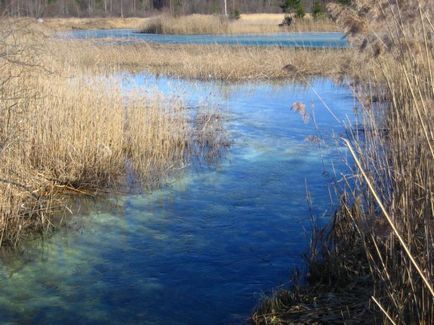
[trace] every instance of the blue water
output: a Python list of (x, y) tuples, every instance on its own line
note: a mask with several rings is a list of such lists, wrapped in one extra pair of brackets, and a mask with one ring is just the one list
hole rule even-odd
[(347, 46), (348, 44), (344, 34), (339, 32), (313, 32), (287, 33), (236, 35), (169, 35), (155, 34), (139, 33), (133, 30), (125, 29), (113, 29), (111, 30), (76, 30), (57, 33), (57, 36), (69, 39), (118, 39), (134, 42), (149, 42), (171, 44), (215, 44), (230, 45), (253, 46), (282, 46), (287, 47), (342, 48)]
[[(289, 83), (271, 84), (266, 82), (234, 84), (185, 81), (141, 75), (121, 75), (120, 79), (126, 92), (134, 87), (145, 92), (157, 90), (167, 95), (176, 95), (193, 109), (206, 104), (218, 108), (225, 117), (225, 125), (233, 144), (218, 164), (210, 166), (195, 166), (187, 169), (162, 188), (151, 192), (123, 196), (118, 199), (97, 204), (88, 212), (80, 214), (70, 220), (67, 227), (42, 241), (37, 239), (27, 244), (24, 252), (4, 256), (0, 263), (0, 323), (86, 324), (243, 324), (262, 294), (288, 281), (291, 268), (302, 265), (301, 255), (306, 249), (309, 237), (310, 211), (305, 199), (307, 186), (313, 200), (313, 211), (321, 225), (328, 221), (333, 209), (330, 199), (329, 185), (346, 169), (342, 161), (347, 151), (334, 140), (345, 130), (340, 121), (351, 119), (354, 102), (350, 89), (323, 79), (314, 80), (310, 87)], [(296, 101), (305, 103), (312, 116), (308, 124), (288, 107)], [(321, 145), (305, 141), (310, 134), (322, 137)], [(315, 92), (333, 109), (335, 117), (322, 105)]]

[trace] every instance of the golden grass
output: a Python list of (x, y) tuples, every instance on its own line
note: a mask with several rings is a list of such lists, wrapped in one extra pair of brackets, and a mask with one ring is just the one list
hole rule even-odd
[(131, 71), (146, 71), (152, 73), (196, 79), (213, 79), (237, 81), (242, 80), (271, 80), (300, 78), (318, 75), (328, 76), (337, 78), (348, 72), (352, 67), (353, 56), (354, 52), (350, 49), (302, 49), (271, 47), (264, 48), (258, 47), (247, 47), (212, 45), (170, 45), (148, 44), (141, 43), (110, 46), (81, 41), (59, 42), (53, 45), (53, 52), (57, 53), (62, 61), (68, 65), (86, 68), (93, 71), (108, 71), (119, 68)]
[(48, 230), (54, 225), (53, 216), (58, 215), (65, 205), (65, 193), (72, 193), (89, 195), (124, 185), (128, 174), (133, 174), (135, 180), (144, 186), (155, 186), (161, 183), (171, 172), (183, 168), (192, 155), (201, 155), (201, 142), (208, 138), (213, 122), (197, 129), (179, 100), (173, 101), (165, 99), (158, 94), (144, 95), (138, 92), (122, 93), (118, 80), (112, 77), (92, 76), (78, 66), (69, 66), (47, 51), (49, 42), (38, 34), (31, 36), (25, 24), (13, 31), (5, 24), (0, 37), (4, 50), (0, 58), (1, 81), (0, 94), (0, 190), (0, 245), (15, 245), (31, 232)]
[[(136, 179), (142, 181), (147, 186), (157, 184), (172, 170), (183, 166), (187, 156), (186, 148), (190, 143), (192, 130), (183, 111), (183, 107), (175, 103), (170, 104), (157, 98), (150, 99), (142, 96), (129, 96), (127, 106), (118, 86), (107, 80), (77, 76), (70, 80), (60, 77), (42, 77), (34, 84), (38, 86), (38, 98), (25, 102), (25, 113), (11, 115), (8, 122), (13, 130), (1, 130), (14, 135), (14, 139), (5, 143), (7, 147), (0, 158), (1, 163), (0, 176), (2, 180), (1, 210), (3, 219), (0, 223), (0, 230), (3, 234), (3, 243), (16, 244), (29, 227), (47, 227), (50, 220), (47, 216), (35, 217), (41, 214), (35, 212), (31, 202), (34, 196), (38, 201), (45, 201), (47, 194), (69, 191), (76, 193), (90, 193), (123, 184), (125, 175), (130, 168)], [(15, 111), (21, 108), (19, 103), (14, 109)]]
[(351, 7), (332, 6), (332, 10), (338, 19), (352, 35), (364, 55), (371, 59), (359, 69), (364, 74), (369, 71), (370, 79), (360, 78), (358, 73), (354, 75), (354, 89), (361, 102), (361, 122), (343, 142), (347, 146), (355, 164), (348, 162), (355, 174), (341, 180), (341, 201), (331, 227), (320, 232), (314, 237), (309, 260), (308, 286), (278, 293), (261, 304), (252, 319), (257, 324), (279, 324), (324, 321), (335, 323), (434, 324), (434, 318), (434, 222), (434, 73), (434, 49), (431, 38), (434, 32), (431, 1), (413, 0), (399, 7), (387, 1), (355, 1), (354, 7), (364, 5), (362, 14)]
[(172, 34), (255, 34), (266, 33), (314, 31), (318, 32), (331, 31), (339, 31), (338, 26), (330, 20), (325, 18), (317, 20), (311, 18), (299, 19), (295, 19), (293, 23), (290, 27), (282, 27), (278, 25), (283, 21), (284, 15), (274, 14), (260, 14), (242, 15), (239, 20), (231, 20), (218, 16), (194, 14), (194, 15), (175, 17), (164, 15), (147, 19), (143, 24), (141, 31), (149, 33)]
[(290, 31), (339, 31), (338, 25), (328, 19), (321, 19), (315, 20), (307, 15), (305, 19), (299, 20), (295, 20), (293, 25), (289, 28), (278, 27), (284, 18), (284, 14), (242, 14), (239, 20), (228, 20), (219, 16), (195, 14), (176, 18), (166, 15), (144, 18), (118, 18), (114, 17), (108, 18), (46, 18), (42, 23), (38, 23), (40, 26), (52, 31), (59, 31), (75, 29), (120, 29), (149, 30), (152, 32), (152, 28), (160, 27), (163, 33), (172, 34), (222, 34), (227, 33), (231, 34), (256, 33), (272, 33)]

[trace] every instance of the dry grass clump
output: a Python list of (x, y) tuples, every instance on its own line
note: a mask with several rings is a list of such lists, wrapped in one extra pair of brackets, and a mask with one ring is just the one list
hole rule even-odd
[(284, 15), (280, 14), (267, 15), (263, 14), (242, 15), (240, 19), (236, 20), (231, 20), (220, 16), (193, 14), (193, 15), (174, 17), (166, 15), (149, 18), (146, 20), (140, 30), (145, 33), (170, 34), (254, 34), (267, 33), (290, 32), (310, 32), (339, 31), (338, 27), (334, 22), (327, 18), (315, 20), (311, 18), (299, 19), (295, 19), (293, 23), (290, 27), (282, 27), (278, 25), (283, 21)]
[(323, 17), (315, 19), (307, 17), (300, 19), (294, 18), (292, 23), (288, 30), (290, 32), (342, 32), (342, 28), (332, 20), (326, 17)]
[(223, 17), (217, 16), (193, 14), (194, 15), (186, 16), (174, 17), (167, 15), (155, 17), (150, 19), (145, 22), (143, 27), (139, 30), (144, 33), (167, 34), (227, 34), (229, 29), (229, 20)]
[(194, 118), (195, 130), (195, 145), (192, 149), (192, 153), (197, 157), (199, 157), (199, 162), (203, 161), (207, 164), (215, 164), (218, 158), (222, 156), (227, 148), (230, 146), (230, 142), (229, 137), (224, 127), (224, 116), (222, 115), (220, 110), (214, 109), (210, 109), (204, 106), (201, 106), (196, 113)]
[[(433, 77), (434, 53), (432, 38), (434, 33), (432, 7), (428, 1), (409, 1), (399, 7), (387, 1), (374, 1), (354, 1), (354, 6), (338, 9), (339, 17), (361, 46), (362, 50), (373, 58), (370, 63), (371, 79), (369, 83), (358, 83), (356, 94), (363, 94), (361, 115), (363, 119), (363, 127), (355, 129), (350, 140), (344, 140), (356, 164), (354, 177), (344, 178), (343, 200), (334, 220), (330, 235), (315, 244), (309, 264), (308, 286), (302, 290), (315, 305), (308, 310), (302, 308), (303, 300), (279, 300), (282, 304), (278, 307), (269, 299), (254, 316), (258, 323), (265, 324), (275, 317), (275, 323), (292, 323), (294, 314), (287, 314), (295, 309), (308, 316), (319, 309), (333, 310), (335, 319), (341, 319), (349, 311), (348, 320), (354, 322), (405, 324), (434, 324), (434, 318), (434, 155), (434, 81)], [(355, 290), (365, 292), (360, 295), (359, 304), (364, 305), (363, 311), (352, 310), (353, 300), (340, 304), (340, 296), (335, 296), (336, 290), (347, 295)], [(325, 291), (334, 295), (330, 302), (321, 298)], [(326, 283), (326, 288), (317, 288)], [(381, 98), (376, 97), (378, 93), (383, 94)], [(339, 303), (339, 309), (333, 309)], [(322, 254), (317, 254), (318, 247)]]
[(71, 80), (52, 77), (47, 79), (40, 80), (39, 87), (41, 94), (50, 94), (39, 99), (35, 110), (28, 113), (31, 121), (22, 136), (29, 140), (24, 148), (25, 158), (33, 169), (37, 169), (40, 175), (58, 185), (76, 189), (100, 189), (119, 184), (126, 172), (126, 160), (130, 161), (134, 174), (143, 178), (152, 177), (157, 178), (172, 165), (177, 167), (184, 162), (185, 147), (189, 139), (188, 125), (181, 106), (177, 103), (169, 103), (159, 98), (149, 98), (137, 95), (128, 95), (128, 105), (118, 85), (110, 80), (103, 80), (95, 78), (77, 77)]
[(293, 48), (224, 46), (220, 45), (165, 45), (140, 43), (108, 46), (85, 41), (73, 42), (73, 46), (68, 42), (59, 42), (54, 45), (53, 52), (58, 54), (64, 64), (85, 68), (94, 71), (107, 71), (117, 69), (123, 69), (131, 71), (147, 71), (152, 73), (206, 80), (213, 79), (236, 81), (243, 80), (260, 80), (297, 79), (317, 75), (329, 76), (335, 78), (341, 77), (356, 67), (349, 63), (355, 60), (353, 51), (349, 49), (297, 49)]
[[(157, 186), (170, 173), (183, 167), (193, 158), (192, 149), (203, 135), (209, 137), (208, 129), (199, 130), (179, 100), (167, 100), (156, 94), (123, 93), (118, 80), (110, 77), (94, 76), (83, 71), (77, 66), (73, 67), (59, 62), (57, 57), (42, 49), (48, 47), (49, 42), (38, 34), (31, 36), (24, 24), (21, 29), (4, 24), (0, 37), (4, 50), (0, 56), (1, 81), (0, 96), (0, 245), (15, 245), (28, 234), (49, 229), (56, 224), (54, 217), (61, 216), (67, 194), (92, 195), (120, 186), (128, 185), (126, 181), (133, 179), (144, 186)], [(195, 156), (203, 153), (196, 149)]]

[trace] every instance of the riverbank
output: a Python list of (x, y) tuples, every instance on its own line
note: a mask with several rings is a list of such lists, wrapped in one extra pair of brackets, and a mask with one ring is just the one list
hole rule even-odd
[[(355, 162), (354, 175), (343, 176), (338, 190), (341, 195), (341, 203), (330, 226), (313, 235), (312, 246), (307, 258), (308, 272), (304, 283), (276, 293), (262, 302), (251, 318), (254, 324), (285, 324), (321, 322), (338, 324), (359, 323), (432, 324), (434, 320), (433, 259), (434, 230), (433, 226), (434, 206), (434, 157), (433, 106), (434, 100), (433, 77), (434, 55), (430, 36), (434, 31), (431, 21), (433, 13), (429, 1), (416, 1), (410, 5), (399, 8), (399, 17), (389, 29), (379, 23), (378, 17), (396, 16), (398, 8), (388, 2), (381, 13), (376, 11), (374, 1), (365, 8), (368, 13), (358, 13), (351, 8), (334, 5), (330, 7), (331, 12), (352, 34), (354, 43), (360, 46), (361, 51), (374, 58), (370, 82), (360, 89), (362, 109), (363, 132), (355, 131), (346, 139), (342, 139)], [(383, 94), (382, 100), (372, 94), (372, 88)], [(389, 31), (379, 38), (378, 28)], [(413, 15), (414, 8), (420, 8), (419, 14)]]

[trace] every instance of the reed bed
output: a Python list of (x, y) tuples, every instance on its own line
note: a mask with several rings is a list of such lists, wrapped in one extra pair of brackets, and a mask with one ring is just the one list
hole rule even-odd
[(219, 45), (165, 45), (138, 43), (134, 44), (119, 44), (115, 42), (110, 46), (81, 41), (77, 42), (58, 42), (54, 47), (53, 53), (66, 53), (60, 55), (65, 64), (84, 68), (95, 71), (112, 71), (117, 68), (132, 71), (146, 71), (157, 74), (205, 80), (213, 79), (233, 81), (248, 80), (271, 80), (296, 79), (300, 81), (304, 78), (319, 75), (340, 78), (355, 66), (349, 63), (356, 60), (351, 49), (302, 49), (271, 47), (262, 48), (258, 47), (225, 46)]
[(162, 15), (143, 18), (122, 18), (112, 17), (100, 18), (96, 17), (92, 18), (47, 18), (37, 24), (51, 31), (61, 31), (75, 29), (87, 30), (88, 29), (128, 29), (141, 30), (145, 32), (172, 34), (233, 34), (256, 33), (271, 33), (291, 31), (321, 32), (340, 31), (340, 27), (329, 18), (314, 19), (308, 15), (303, 19), (295, 19), (291, 27), (287, 28), (279, 27), (284, 18), (284, 14), (242, 14), (238, 20), (231, 20), (224, 17), (214, 15), (194, 14), (192, 15), (175, 17), (168, 15)]
[(372, 72), (370, 82), (355, 82), (355, 93), (360, 97), (362, 125), (357, 127), (344, 141), (354, 162), (354, 175), (343, 177), (340, 185), (341, 203), (331, 227), (316, 233), (308, 259), (309, 272), (304, 286), (277, 293), (271, 298), (265, 299), (251, 319), (256, 324), (277, 324), (321, 322), (325, 320), (331, 323), (353, 323), (434, 324), (434, 250), (434, 150), (434, 116), (433, 112), (434, 98), (433, 80), (434, 51), (432, 36), (434, 32), (432, 7), (429, 1), (413, 0), (399, 6), (383, 0), (366, 1), (357, 1), (350, 7), (333, 5), (330, 9), (351, 35), (363, 53), (368, 53), (372, 60), (364, 68)]
[(111, 76), (93, 75), (78, 67), (69, 66), (48, 51), (48, 40), (38, 33), (32, 35), (24, 24), (17, 28), (3, 20), (0, 38), (4, 49), (0, 57), (1, 80), (0, 91), (0, 246), (15, 246), (30, 234), (47, 231), (58, 225), (60, 217), (67, 211), (67, 199), (72, 195), (92, 196), (128, 186), (131, 179), (145, 187), (157, 186), (164, 182), (167, 176), (183, 168), (193, 159), (193, 154), (200, 157), (206, 148), (200, 143), (210, 136), (214, 119), (205, 127), (201, 127), (187, 112), (179, 99), (167, 99), (156, 93), (126, 92), (121, 89), (119, 80)]
[(167, 15), (159, 16), (147, 19), (140, 30), (145, 33), (168, 34), (255, 34), (287, 32), (322, 32), (339, 31), (339, 27), (331, 20), (327, 18), (317, 19), (308, 18), (302, 19), (294, 19), (291, 26), (279, 26), (282, 22), (284, 18), (284, 14), (264, 15), (257, 14), (255, 15), (242, 15), (240, 19), (236, 20), (232, 20), (221, 16), (192, 14), (194, 15), (174, 17)]

